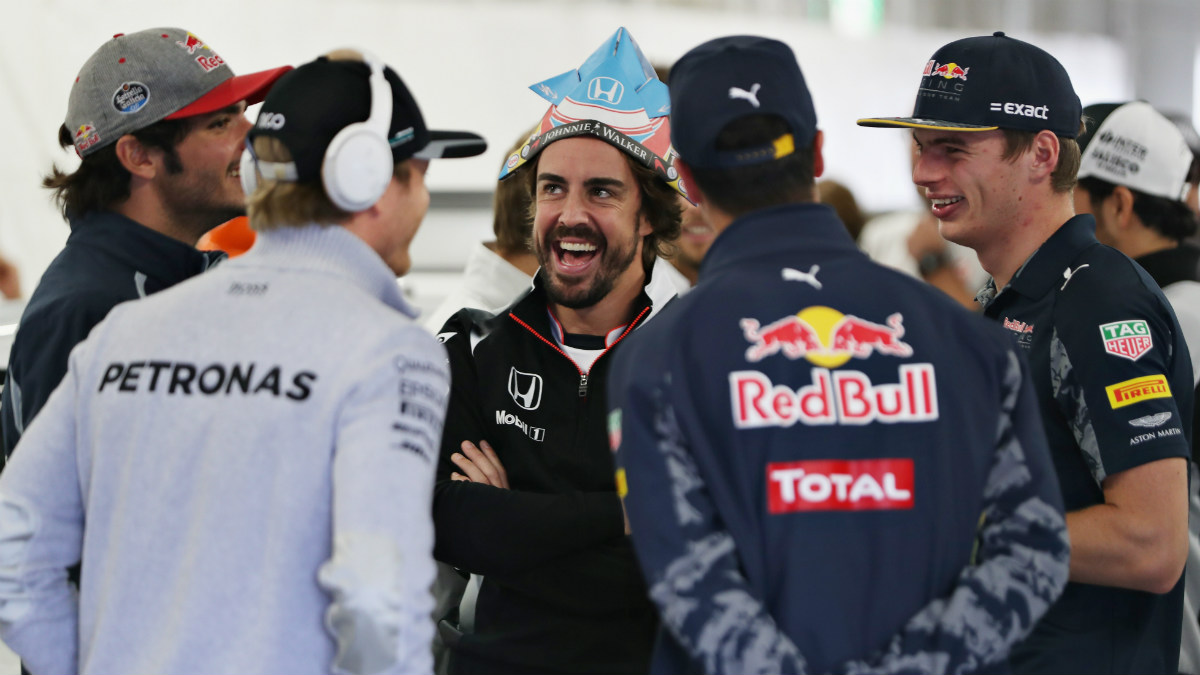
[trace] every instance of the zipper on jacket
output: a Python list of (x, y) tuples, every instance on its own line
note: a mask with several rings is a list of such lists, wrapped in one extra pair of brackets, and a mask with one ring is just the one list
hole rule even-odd
[[(555, 344), (543, 336), (525, 322), (516, 316), (514, 312), (509, 311), (509, 317), (530, 332), (541, 341), (568, 359), (580, 374), (578, 393), (580, 398), (586, 398), (588, 391), (588, 375), (581, 370), (574, 360)], [(642, 318), (650, 311), (651, 307), (645, 307), (627, 326), (623, 333), (597, 357), (596, 362), (603, 357), (633, 329)]]

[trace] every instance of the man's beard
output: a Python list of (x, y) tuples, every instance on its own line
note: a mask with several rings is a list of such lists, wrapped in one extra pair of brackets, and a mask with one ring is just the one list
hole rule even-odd
[(170, 177), (176, 180), (167, 180), (160, 193), (162, 202), (172, 221), (181, 229), (197, 239), (213, 228), (231, 219), (246, 215), (245, 203), (234, 204), (221, 202), (220, 198), (224, 192), (225, 175), (215, 178), (210, 174), (194, 173), (190, 176), (172, 172)]
[(597, 241), (598, 236), (592, 229), (580, 227), (560, 227), (547, 234), (543, 241), (571, 236), (579, 237), (598, 244), (603, 244), (603, 250), (590, 282), (581, 279), (579, 283), (564, 284), (553, 271), (551, 263), (554, 257), (553, 244), (540, 243), (535, 247), (538, 262), (543, 272), (542, 276), (546, 293), (552, 303), (572, 309), (583, 309), (593, 306), (605, 298), (613, 289), (619, 277), (634, 263), (638, 256), (638, 250), (635, 238), (626, 249), (613, 247), (606, 241)]

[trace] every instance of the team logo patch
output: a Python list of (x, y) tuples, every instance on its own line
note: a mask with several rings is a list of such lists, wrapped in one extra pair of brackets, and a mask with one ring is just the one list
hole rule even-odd
[(1034, 325), (1026, 322), (1005, 317), (1002, 324), (1003, 328), (1013, 333), (1019, 346), (1025, 349), (1031, 349), (1033, 340)]
[(1105, 388), (1112, 409), (1116, 409), (1147, 400), (1159, 398), (1170, 398), (1172, 394), (1165, 376), (1161, 375), (1152, 375), (1133, 379), (1110, 385)]
[(622, 415), (620, 409), (613, 409), (608, 416), (608, 433), (610, 448), (613, 453), (617, 452), (621, 443), (621, 431)]
[(1124, 320), (1101, 325), (1099, 328), (1103, 339), (1105, 351), (1110, 354), (1131, 360), (1136, 361), (1150, 351), (1153, 347), (1152, 337), (1147, 322), (1143, 320)]
[(811, 383), (794, 390), (786, 385), (772, 383), (766, 374), (756, 371), (736, 371), (729, 374), (730, 391), (734, 424), (739, 429), (770, 427), (789, 427), (798, 422), (807, 425), (864, 425), (872, 423), (911, 423), (933, 421), (939, 418), (936, 381), (933, 364), (924, 363), (899, 366), (899, 383), (874, 384), (865, 373), (847, 370), (833, 371), (823, 368), (813, 368)]
[(144, 84), (137, 82), (126, 82), (113, 94), (113, 105), (116, 110), (123, 114), (135, 113), (142, 109), (148, 101), (150, 96), (150, 90)]
[[(969, 67), (963, 67), (956, 63), (938, 64), (931, 61), (926, 67), (926, 76), (937, 76), (948, 80), (953, 79), (960, 79), (966, 82)], [(931, 69), (930, 64), (934, 64)]]
[(82, 155), (83, 151), (95, 145), (100, 142), (100, 137), (93, 125), (85, 123), (81, 125), (74, 134), (73, 141), (77, 154)]
[(768, 463), (766, 473), (769, 514), (779, 514), (806, 511), (912, 510), (914, 503), (914, 461), (906, 458), (887, 458), (863, 460), (811, 460), (790, 462)]
[(1172, 412), (1163, 412), (1141, 417), (1134, 419), (1128, 421), (1131, 426), (1145, 428), (1152, 428), (1160, 426), (1172, 417)]
[(508, 382), (508, 391), (516, 404), (526, 410), (536, 410), (539, 406), (543, 388), (543, 382), (540, 375), (522, 372), (513, 367), (510, 371)]
[(198, 48), (207, 48), (204, 42), (199, 38), (190, 32), (188, 32), (184, 41), (176, 41), (176, 44), (187, 51), (189, 55), (194, 55)]
[(900, 312), (888, 316), (885, 324), (879, 324), (823, 306), (813, 306), (762, 327), (757, 319), (743, 318), (739, 323), (745, 337), (752, 345), (745, 353), (746, 360), (753, 363), (782, 351), (788, 359), (804, 358), (815, 365), (830, 368), (840, 367), (852, 358), (865, 359), (876, 353), (902, 357), (912, 356), (912, 347), (900, 339), (905, 333)]

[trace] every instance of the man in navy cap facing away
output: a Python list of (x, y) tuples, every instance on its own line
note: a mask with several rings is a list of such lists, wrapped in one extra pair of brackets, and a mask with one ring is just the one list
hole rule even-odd
[(684, 182), (718, 236), (704, 260), (697, 286), (631, 339), (612, 364), (609, 429), (635, 547), (662, 624), (652, 672), (740, 673), (969, 671), (1002, 668), (1012, 643), (1026, 635), (1066, 585), (1068, 551), (1062, 507), (1024, 362), (1002, 332), (916, 279), (877, 265), (859, 251), (831, 208), (814, 203), (813, 179), (823, 170), (822, 140), (811, 99), (793, 52), (781, 42), (760, 37), (728, 37), (701, 44), (675, 64), (670, 81), (672, 127)]
[(1001, 323), (1029, 359), (1042, 418), (1065, 503), (1071, 544), (1070, 585), (1029, 639), (1014, 650), (1011, 664), (1017, 672), (1177, 673), (1183, 593), (1182, 574), (1187, 551), (1188, 475), (1193, 389), (1189, 353), (1176, 317), (1155, 281), (1128, 257), (1097, 242), (1092, 215), (1075, 216), (1072, 192), (1080, 164), (1081, 106), (1063, 66), (1048, 53), (1030, 44), (998, 34), (955, 41), (939, 49), (926, 64), (912, 117), (859, 119), (859, 125), (911, 127), (920, 154), (913, 171), (914, 182), (925, 189), (946, 239), (975, 249), (992, 279), (979, 296), (985, 315)]

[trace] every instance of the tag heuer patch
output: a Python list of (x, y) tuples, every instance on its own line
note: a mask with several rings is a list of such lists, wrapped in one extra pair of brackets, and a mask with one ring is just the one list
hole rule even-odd
[(1105, 351), (1113, 355), (1135, 361), (1150, 351), (1153, 347), (1152, 337), (1147, 323), (1143, 320), (1126, 320), (1104, 324), (1099, 327), (1102, 335)]

